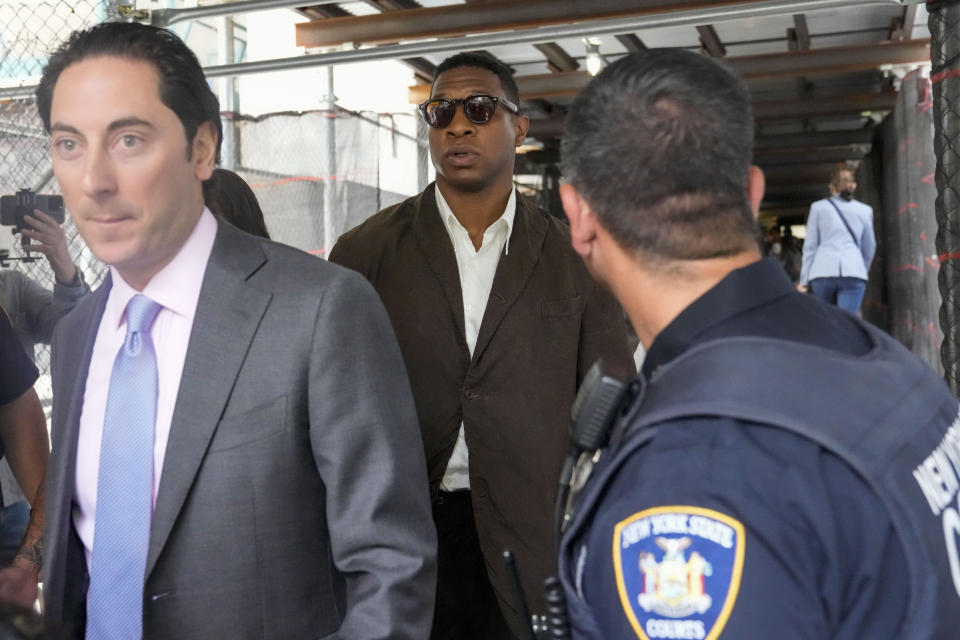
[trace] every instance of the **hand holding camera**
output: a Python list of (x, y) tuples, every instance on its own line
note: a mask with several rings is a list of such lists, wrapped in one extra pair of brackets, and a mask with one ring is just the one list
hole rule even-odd
[(0, 224), (13, 227), (13, 233), (21, 233), (21, 246), (26, 253), (41, 253), (47, 258), (55, 274), (57, 281), (63, 284), (70, 284), (76, 278), (76, 268), (69, 253), (66, 236), (61, 226), (64, 219), (63, 199), (59, 196), (53, 195), (37, 194), (28, 189), (23, 189), (12, 195), (0, 197)]
[(43, 254), (49, 262), (58, 281), (63, 284), (72, 283), (76, 275), (76, 269), (70, 256), (65, 232), (55, 219), (40, 209), (34, 209), (31, 214), (24, 215), (24, 222), (28, 225), (21, 229), (22, 237), (27, 238), (32, 242), (22, 245), (25, 252), (34, 252)]

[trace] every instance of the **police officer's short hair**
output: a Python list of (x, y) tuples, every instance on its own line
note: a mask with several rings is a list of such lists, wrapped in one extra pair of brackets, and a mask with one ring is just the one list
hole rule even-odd
[(636, 53), (616, 61), (597, 76), (575, 100), (568, 115), (562, 147), (562, 166), (565, 177), (594, 208), (601, 223), (624, 249), (655, 258), (674, 260), (702, 259), (734, 255), (756, 245), (757, 226), (746, 193), (754, 137), (753, 116), (748, 90), (742, 80), (722, 63), (685, 50), (657, 49)]

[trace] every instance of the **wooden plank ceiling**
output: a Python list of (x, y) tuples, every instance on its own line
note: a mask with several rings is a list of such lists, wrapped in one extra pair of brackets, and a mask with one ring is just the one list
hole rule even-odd
[[(724, 60), (743, 75), (753, 92), (758, 134), (755, 161), (769, 174), (770, 194), (764, 203), (765, 215), (791, 221), (801, 217), (811, 198), (823, 193), (831, 169), (843, 165), (854, 167), (871, 148), (873, 128), (895, 103), (900, 71), (929, 61), (929, 41), (916, 6), (881, 5), (874, 8), (859, 7), (683, 27), (656, 28), (636, 33), (616, 33), (594, 40), (606, 62), (650, 46), (681, 46)], [(334, 46), (346, 43), (373, 45), (412, 40), (447, 37), (676, 11), (704, 5), (732, 6), (745, 0), (593, 0), (589, 2), (560, 2), (556, 0), (365, 0), (361, 3), (377, 10), (375, 15), (354, 15), (358, 2), (300, 7), (299, 11), (312, 20), (297, 26), (297, 44), (307, 46)], [(544, 147), (518, 162), (519, 171), (538, 172), (556, 161), (565, 111), (573, 97), (588, 81), (585, 43), (569, 39), (494, 48), (490, 50), (515, 71), (525, 109), (532, 119), (531, 135)], [(411, 103), (425, 99), (438, 62), (450, 53), (404, 59), (413, 70), (418, 84), (410, 88)]]

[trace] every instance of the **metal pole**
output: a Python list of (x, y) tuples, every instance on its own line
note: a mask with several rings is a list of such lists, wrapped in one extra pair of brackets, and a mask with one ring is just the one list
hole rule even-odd
[(149, 14), (151, 25), (167, 27), (172, 24), (183, 21), (273, 9), (293, 8), (300, 7), (306, 4), (313, 6), (335, 4), (341, 0), (289, 0), (242, 0), (244, 1), (188, 8), (151, 10)]
[[(218, 29), (219, 61), (223, 64), (231, 64), (235, 61), (234, 40), (234, 20), (228, 16), (223, 16), (218, 19)], [(234, 118), (223, 118), (223, 141), (221, 149), (221, 164), (225, 169), (233, 170), (237, 164), (236, 127)], [(220, 80), (220, 103), (221, 111), (232, 113), (236, 113), (238, 109), (236, 97), (236, 77), (225, 77)]]
[(52, 169), (48, 169), (34, 187), (34, 192), (42, 192), (46, 187), (54, 178), (54, 173)]
[[(524, 29), (499, 33), (465, 36), (405, 44), (387, 45), (261, 61), (214, 66), (203, 69), (208, 78), (290, 70), (303, 68), (387, 59), (399, 59), (462, 50), (475, 50), (504, 45), (547, 42), (567, 38), (574, 38), (630, 32), (643, 29), (702, 24), (848, 7), (882, 5), (902, 6), (899, 0), (759, 0), (736, 6), (695, 9), (609, 20), (593, 21), (543, 28)], [(14, 99), (32, 96), (35, 86), (0, 89), (0, 99)], [(245, 3), (234, 3), (234, 5), (215, 5), (208, 9), (230, 7)]]
[(334, 69), (331, 65), (325, 69), (327, 91), (323, 98), (323, 107), (327, 114), (325, 130), (326, 150), (326, 177), (323, 183), (323, 224), (324, 248), (328, 251), (332, 248), (342, 230), (339, 226), (338, 215), (337, 183), (336, 98), (334, 91)]
[(937, 158), (935, 178), (938, 192), (936, 203), (936, 215), (938, 226), (936, 246), (940, 259), (938, 282), (942, 298), (940, 322), (944, 337), (941, 347), (941, 355), (947, 383), (955, 393), (960, 392), (960, 0), (928, 1), (929, 25), (932, 38), (931, 49), (934, 120), (935, 130), (934, 148)]
[(429, 128), (417, 112), (416, 117), (416, 127), (418, 148), (417, 157), (417, 171), (418, 191), (423, 191), (429, 183), (429, 164), (431, 161), (429, 153)]

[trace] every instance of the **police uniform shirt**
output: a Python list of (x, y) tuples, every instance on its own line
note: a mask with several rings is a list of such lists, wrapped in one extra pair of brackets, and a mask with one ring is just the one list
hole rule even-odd
[[(577, 584), (604, 638), (754, 638), (847, 640), (892, 637), (905, 616), (907, 603), (906, 558), (888, 516), (874, 492), (843, 462), (814, 443), (784, 430), (722, 418), (699, 418), (667, 423), (623, 465), (610, 484), (592, 523), (583, 535)], [(858, 355), (870, 350), (870, 341), (849, 316), (797, 292), (778, 264), (768, 259), (737, 270), (682, 312), (653, 342), (643, 368), (644, 376), (700, 342), (731, 336), (761, 336), (793, 340)], [(756, 394), (803, 393), (803, 389), (771, 389), (760, 370), (756, 374)], [(691, 539), (711, 540), (716, 553), (697, 553)], [(705, 622), (696, 611), (715, 613)], [(645, 550), (630, 556), (629, 548)]]
[(30, 361), (24, 351), (6, 313), (0, 308), (0, 406), (7, 404), (15, 400), (32, 386), (38, 375), (37, 369)]

